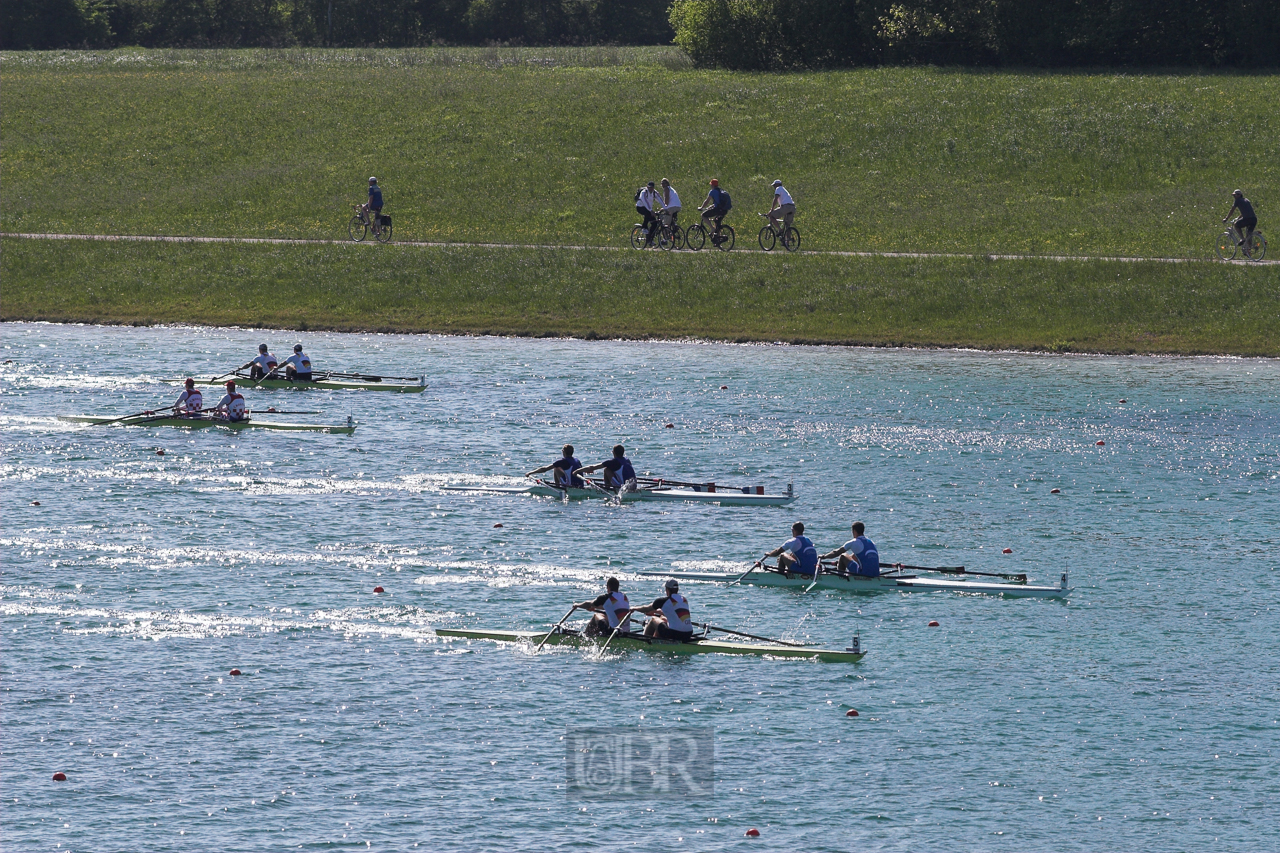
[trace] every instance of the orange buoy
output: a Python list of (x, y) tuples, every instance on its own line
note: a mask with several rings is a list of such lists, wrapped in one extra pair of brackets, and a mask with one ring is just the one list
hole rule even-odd
[(1013, 553), (1012, 549), (1010, 548), (1006, 548), (1001, 552), (1004, 554), (1009, 554)]
[(936, 620), (932, 620), (928, 623), (928, 627), (939, 627), (940, 623)]
[(1060, 494), (1061, 490), (1057, 488), (1053, 488), (1055, 489), (1051, 489), (1051, 494)]
[(722, 385), (721, 387), (720, 385), (720, 390), (728, 390), (728, 386), (726, 385)]
[(845, 713), (845, 717), (859, 717), (859, 712), (855, 709), (851, 709)]
[(52, 781), (63, 782), (67, 781), (67, 777), (65, 773), (61, 772), (55, 772), (52, 777)]
[(32, 501), (31, 504), (33, 506), (39, 506), (41, 505), (40, 501), (36, 500), (37, 501)]
[(1099, 440), (1095, 442), (1096, 447), (1097, 446), (1103, 446), (1105, 445), (1105, 441), (1101, 440)]
[(372, 592), (379, 594), (386, 592), (382, 586), (376, 586)]
[(758, 829), (754, 828), (749, 828), (745, 833), (745, 837), (759, 837), (760, 833)]
[(241, 675), (241, 670), (234, 668), (229, 671), (229, 675), (233, 676), (237, 676)]
[(495, 523), (493, 526), (495, 529), (502, 528), (505, 526), (501, 523)]

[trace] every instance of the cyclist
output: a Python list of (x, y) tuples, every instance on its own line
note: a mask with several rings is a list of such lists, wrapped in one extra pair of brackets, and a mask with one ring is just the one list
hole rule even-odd
[(1227, 216), (1222, 220), (1225, 224), (1230, 219), (1231, 213), (1238, 210), (1241, 216), (1234, 221), (1233, 227), (1239, 236), (1236, 244), (1243, 247), (1246, 256), (1250, 255), (1252, 235), (1257, 225), (1257, 218), (1250, 201), (1244, 195), (1241, 189), (1235, 189), (1233, 193), (1233, 205)]
[(654, 213), (654, 206), (659, 203), (659, 197), (655, 190), (655, 182), (649, 181), (647, 185), (639, 190), (636, 197), (636, 210), (643, 216), (643, 223), (646, 229), (646, 239), (645, 248), (652, 247), (656, 230), (658, 226), (658, 220)]
[[(774, 192), (772, 206), (767, 215), (774, 231), (780, 234), (785, 234), (785, 228), (792, 226), (795, 215), (795, 205), (793, 199), (780, 180), (775, 180), (772, 185)], [(779, 217), (783, 218), (784, 224), (783, 228), (779, 229)]]
[(676, 225), (681, 207), (681, 201), (676, 191), (670, 184), (669, 179), (663, 178), (661, 182), (660, 201), (664, 224), (668, 226)]
[(381, 225), (380, 220), (383, 207), (383, 196), (376, 177), (372, 176), (368, 179), (368, 202), (361, 208), (367, 213), (373, 214), (370, 217), (373, 232), (375, 236), (379, 234)]
[(708, 219), (712, 220), (712, 240), (715, 245), (719, 245), (721, 225), (730, 208), (729, 194), (720, 188), (718, 179), (712, 178), (710, 182), (710, 189), (704, 202), (698, 207), (704, 221)]

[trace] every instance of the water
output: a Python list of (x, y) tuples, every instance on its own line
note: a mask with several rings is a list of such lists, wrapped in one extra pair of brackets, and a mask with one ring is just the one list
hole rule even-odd
[[(428, 377), (426, 394), (254, 392), (250, 400), (326, 413), (278, 419), (360, 421), (356, 436), (75, 426), (53, 419), (58, 413), (126, 414), (176, 399), (173, 376), (217, 373), (247, 360), (262, 339), (287, 352), (292, 334), (189, 328), (104, 328), (5, 324), (0, 381), (3, 525), (0, 846), (10, 850), (543, 849), (1270, 849), (1280, 844), (1280, 708), (1275, 650), (1280, 534), (1280, 363), (1233, 359), (1114, 358), (810, 348), (307, 334), (316, 364)], [(659, 593), (636, 569), (735, 570), (783, 541), (797, 517), (826, 551), (860, 518), (886, 560), (1027, 573), (1046, 584), (1068, 569), (1075, 590), (1067, 603), (934, 593), (866, 596), (685, 584), (697, 618), (746, 631), (843, 647), (857, 630), (870, 654), (856, 666), (716, 656), (605, 655), (437, 639), (433, 627), (542, 628), (615, 573), (636, 602)], [(565, 731), (572, 726), (713, 727), (716, 795), (708, 800), (570, 800), (566, 795)], [(622, 441), (639, 469), (676, 478), (795, 487), (801, 498), (789, 508), (725, 508), (449, 494), (441, 485), (505, 483), (555, 458), (566, 440), (590, 463)]]

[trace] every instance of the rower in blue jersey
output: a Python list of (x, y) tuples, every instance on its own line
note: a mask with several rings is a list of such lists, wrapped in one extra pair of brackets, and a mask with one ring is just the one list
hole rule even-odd
[(625, 490), (630, 491), (635, 490), (637, 475), (631, 463), (625, 456), (625, 449), (623, 445), (616, 445), (612, 450), (612, 458), (601, 463), (579, 469), (578, 473), (583, 476), (599, 469), (604, 469), (605, 487), (610, 490), (619, 491)]
[(820, 557), (822, 561), (839, 555), (836, 572), (841, 575), (853, 575), (877, 578), (880, 574), (880, 565), (878, 551), (874, 543), (865, 536), (865, 525), (861, 522), (855, 522), (850, 526), (854, 537), (840, 547)]
[(804, 529), (803, 523), (797, 521), (792, 527), (792, 538), (779, 547), (765, 554), (764, 558), (777, 557), (779, 566), (784, 572), (812, 576), (816, 575), (818, 567), (818, 554), (812, 541), (803, 535)]
[(565, 444), (562, 449), (562, 458), (548, 465), (530, 471), (525, 475), (530, 477), (550, 471), (553, 472), (553, 481), (556, 486), (562, 488), (571, 487), (584, 488), (585, 484), (581, 477), (577, 476), (578, 470), (582, 468), (582, 464), (574, 455), (574, 449), (573, 445)]

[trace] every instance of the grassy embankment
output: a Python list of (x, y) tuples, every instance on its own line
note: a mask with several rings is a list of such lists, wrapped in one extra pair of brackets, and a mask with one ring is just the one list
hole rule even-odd
[(1221, 353), (1224, 339), (1240, 354), (1277, 354), (1280, 331), (1280, 289), (1258, 290), (1260, 269), (1228, 265), (1026, 261), (1012, 280), (1008, 262), (977, 259), (859, 259), (857, 278), (851, 278), (845, 258), (819, 255), (790, 256), (698, 254), (654, 255), (627, 252), (387, 247), (365, 245), (269, 246), (5, 241), (6, 283), (5, 316), (91, 322), (105, 317), (143, 323), (180, 322), (342, 330), (360, 329), (621, 337), (697, 337), (744, 340), (1195, 353)]
[[(1, 56), (5, 109), (0, 116), (0, 228), (15, 231), (338, 238), (369, 173), (382, 178), (400, 239), (622, 246), (633, 217), (631, 191), (643, 180), (669, 176), (692, 208), (714, 174), (733, 192), (741, 243), (750, 246), (774, 176), (784, 177), (802, 209), (798, 221), (809, 249), (1205, 257), (1233, 185), (1249, 188), (1267, 225), (1268, 189), (1280, 186), (1280, 123), (1274, 110), (1280, 76), (1063, 74), (888, 69), (785, 75), (690, 71), (672, 50), (174, 52)], [(1043, 262), (917, 261), (719, 255), (695, 260), (589, 252), (562, 259), (535, 252), (461, 254), (421, 250), (355, 255), (320, 248), (33, 246), (6, 240), (0, 266), (5, 281), (2, 316), (124, 321), (152, 319), (434, 329), (804, 339), (1152, 351), (1280, 352), (1276, 269), (1078, 264), (1062, 270)], [(307, 314), (256, 295), (280, 282), (323, 283)], [(746, 298), (747, 282), (785, 276), (789, 292)], [(74, 304), (58, 298), (70, 280), (93, 286), (97, 297)], [(576, 294), (574, 302), (543, 301), (545, 293)], [(334, 277), (376, 281), (361, 290)], [(771, 318), (769, 312), (795, 309), (807, 316)]]

